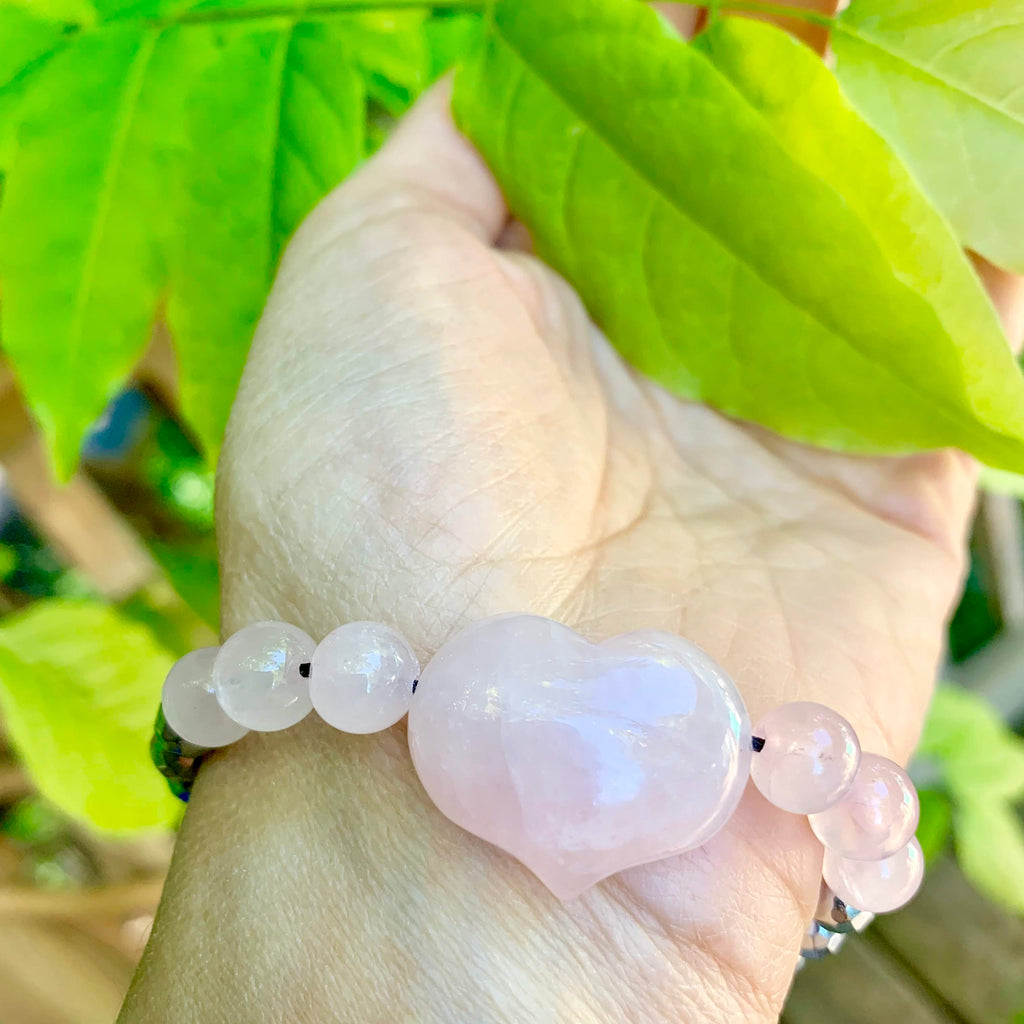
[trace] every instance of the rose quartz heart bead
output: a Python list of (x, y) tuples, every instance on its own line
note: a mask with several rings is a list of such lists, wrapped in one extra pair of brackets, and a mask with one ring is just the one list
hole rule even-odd
[(751, 777), (761, 793), (776, 806), (791, 813), (808, 814), (823, 811), (837, 802), (851, 786), (860, 762), (860, 745), (852, 726), (841, 716), (824, 705), (810, 702), (794, 702), (773, 709), (754, 726), (753, 735), (764, 740), (764, 745), (751, 760)]
[(916, 791), (907, 773), (897, 764), (876, 754), (864, 753), (852, 786), (839, 802), (825, 811), (809, 816), (810, 827), (826, 848), (845, 858), (870, 861), (888, 857), (906, 845), (915, 833), (919, 818), (919, 803)]
[(261, 731), (277, 731), (298, 724), (312, 709), (308, 683), (299, 670), (301, 664), (311, 660), (316, 644), (306, 633), (294, 626), (278, 622), (261, 622), (243, 628), (224, 643), (214, 661), (212, 677), (214, 690), (220, 705), (231, 719), (249, 729)]
[(313, 655), (310, 682), (310, 695), (314, 708), (325, 721), (341, 731), (363, 734), (385, 730), (397, 722), (407, 713), (412, 696), (412, 687), (419, 673), (418, 661), (407, 641), (393, 629), (376, 622), (350, 622), (336, 629), (320, 642)]
[(841, 900), (861, 910), (876, 913), (892, 912), (910, 901), (919, 889), (924, 873), (924, 860), (921, 848), (916, 839), (912, 839), (907, 845), (884, 859), (868, 861), (846, 859), (829, 850), (825, 854), (823, 865), (823, 879)]
[(656, 631), (632, 633), (595, 645), (561, 624), (542, 617), (516, 614), (494, 617), (471, 626), (446, 643), (424, 669), (409, 714), (409, 743), (416, 769), (430, 797), (445, 815), (472, 833), (506, 850), (525, 864), (560, 898), (569, 899), (616, 871), (676, 854), (704, 843), (725, 824), (740, 799), (750, 770), (750, 732), (747, 712), (733, 684), (708, 656), (684, 639)]
[(213, 663), (220, 648), (209, 647), (195, 650), (185, 655), (172, 666), (163, 685), (161, 703), (165, 719), (170, 727), (185, 740), (198, 746), (214, 748), (229, 744), (243, 737), (249, 731), (228, 717), (220, 706), (213, 691), (212, 678)]

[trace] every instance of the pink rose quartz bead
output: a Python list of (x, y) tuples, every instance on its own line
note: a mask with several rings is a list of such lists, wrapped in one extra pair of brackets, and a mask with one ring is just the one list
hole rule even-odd
[(165, 719), (170, 727), (185, 740), (198, 746), (214, 748), (229, 744), (243, 737), (249, 731), (228, 717), (220, 706), (213, 691), (212, 680), (212, 669), (219, 647), (206, 647), (187, 653), (173, 665), (164, 682), (161, 701)]
[(919, 803), (916, 791), (907, 773), (890, 759), (865, 752), (852, 786), (839, 802), (825, 811), (808, 816), (813, 831), (826, 848), (839, 856), (855, 860), (876, 861), (894, 854), (908, 843), (915, 833), (919, 817)]
[(775, 806), (792, 813), (807, 814), (824, 811), (842, 798), (854, 780), (860, 760), (860, 745), (852, 726), (842, 717), (824, 705), (811, 702), (795, 702), (780, 706), (764, 716), (753, 728), (753, 736), (764, 740), (764, 745), (751, 759), (751, 776), (759, 791)]
[(419, 674), (419, 664), (407, 641), (394, 630), (383, 624), (371, 622), (351, 622), (336, 629), (320, 642), (313, 654), (310, 681), (310, 695), (314, 709), (327, 723), (344, 732), (363, 734), (378, 732), (395, 724), (407, 713), (412, 697), (412, 687)]
[(277, 622), (262, 622), (245, 627), (227, 640), (220, 649), (213, 664), (213, 685), (219, 704), (232, 720), (250, 729), (267, 732), (285, 729), (300, 722), (312, 709), (307, 680), (300, 674), (300, 665), (311, 660), (316, 645), (310, 636), (293, 625)]
[(826, 849), (823, 865), (823, 876), (826, 883), (842, 901), (860, 910), (875, 913), (886, 913), (898, 909), (911, 900), (919, 888), (924, 874), (924, 860), (921, 848), (916, 839), (912, 839), (908, 844), (884, 859), (868, 861), (844, 858)]
[(704, 652), (684, 639), (654, 630), (627, 634), (596, 645), (558, 622), (532, 615), (509, 614), (477, 622), (448, 641), (425, 667), (409, 712), (409, 746), (420, 781), (441, 812), (472, 833), (506, 850), (526, 865), (561, 899), (571, 899), (610, 874), (699, 846), (721, 829), (736, 807), (748, 779), (751, 754), (749, 717), (732, 681)]

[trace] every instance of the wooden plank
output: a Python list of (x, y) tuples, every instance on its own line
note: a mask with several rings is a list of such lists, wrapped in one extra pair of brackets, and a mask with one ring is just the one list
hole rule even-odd
[(951, 859), (943, 859), (933, 865), (917, 898), (902, 912), (880, 917), (871, 927), (899, 958), (910, 964), (925, 983), (969, 1024), (993, 1024), (1011, 1020), (1014, 1014), (1024, 1009), (1024, 922), (994, 906), (970, 886)]
[(924, 1024), (962, 1024), (958, 1019), (938, 1004), (923, 985), (883, 951), (865, 935), (851, 936), (837, 956), (807, 963), (796, 978), (782, 1017), (784, 1024)]
[(98, 941), (89, 932), (66, 925), (7, 922), (0, 933), (0, 1019), (5, 1024), (88, 1024), (92, 1022), (113, 1020), (116, 1016), (134, 968), (134, 960), (123, 952)]

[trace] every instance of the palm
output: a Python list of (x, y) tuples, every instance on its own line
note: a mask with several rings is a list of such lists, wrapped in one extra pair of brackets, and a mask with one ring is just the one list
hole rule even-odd
[[(568, 286), (529, 255), (493, 249), (487, 237), (501, 220), (493, 196), (470, 198), (470, 214), (410, 191), (388, 192), (372, 168), (331, 199), (306, 226), (289, 252), (250, 359), (223, 462), (220, 516), (228, 630), (261, 616), (297, 621), (316, 636), (351, 618), (392, 621), (426, 654), (467, 621), (510, 608), (550, 614), (597, 638), (641, 627), (664, 627), (697, 641), (732, 671), (753, 714), (792, 699), (819, 699), (851, 718), (869, 749), (905, 759), (917, 735), (938, 657), (943, 621), (958, 584), (974, 476), (966, 460), (948, 453), (905, 460), (860, 460), (811, 451), (668, 395), (630, 372), (594, 330)], [(700, 851), (624, 873), (561, 908), (516, 863), (458, 831), (433, 808), (409, 771), (408, 755), (395, 738), (347, 741), (324, 734), (317, 739), (324, 790), (313, 797), (343, 822), (353, 806), (390, 806), (403, 824), (397, 857), (412, 871), (408, 884), (461, 911), (460, 927), (506, 931), (521, 957), (563, 957), (565, 975), (580, 974), (580, 998), (608, 1008), (625, 977), (645, 986), (642, 1020), (677, 1019), (681, 997), (705, 1020), (709, 990), (726, 1020), (767, 1018), (778, 1008), (791, 975), (796, 945), (816, 892), (821, 860), (803, 820), (779, 813), (750, 792), (728, 829)], [(396, 819), (360, 818), (361, 845), (386, 847)], [(473, 896), (480, 879), (518, 911), (501, 922)], [(458, 865), (440, 877), (421, 867), (454, 845)], [(613, 978), (595, 986), (586, 975), (602, 962), (618, 964)], [(323, 856), (338, 870), (346, 844)]]

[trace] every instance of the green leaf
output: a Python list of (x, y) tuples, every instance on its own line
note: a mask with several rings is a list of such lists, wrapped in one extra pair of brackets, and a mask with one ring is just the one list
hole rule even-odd
[(984, 698), (959, 686), (942, 684), (937, 689), (931, 705), (917, 754), (936, 760), (941, 766), (945, 780), (957, 801), (971, 803), (983, 798), (987, 801), (995, 799), (1016, 800), (1024, 796), (1024, 740), (1014, 734)]
[[(728, 20), (717, 29), (711, 49), (728, 76), (701, 49), (685, 45), (653, 10), (631, 0), (498, 0), (486, 42), (456, 79), (456, 117), (497, 173), (514, 212), (526, 222), (541, 254), (576, 285), (595, 318), (624, 355), (667, 387), (797, 439), (857, 451), (899, 452), (953, 445), (1006, 468), (1024, 468), (1024, 386), (979, 283), (956, 250), (955, 241), (884, 144), (859, 122), (813, 54), (772, 27)], [(854, 164), (865, 183), (847, 173), (833, 184), (830, 146), (845, 152), (843, 132), (854, 131), (860, 143)]]
[(1024, 475), (996, 469), (989, 467), (982, 467), (979, 477), (978, 484), (981, 489), (996, 494), (1007, 495), (1024, 500)]
[(169, 291), (168, 312), (180, 358), (183, 413), (214, 458), (253, 331), (283, 245), (301, 219), (364, 156), (367, 87), (404, 109), (430, 73), (422, 10), (335, 13), (308, 21), (304, 3), (280, 18), (265, 17), (264, 5), (215, 3), (190, 7), (188, 0), (99, 0), (74, 37), (63, 34), (63, 23), (85, 0), (33, 0), (34, 20), (0, 5), (0, 32), (10, 28), (11, 46), (0, 52), (0, 166), (9, 171), (0, 218), (0, 275), (5, 349), (52, 448), (60, 475), (67, 477), (77, 462), (80, 440), (145, 349), (159, 304)]
[(215, 546), (211, 537), (195, 541), (167, 544), (154, 540), (149, 542), (149, 549), (167, 577), (170, 584), (178, 595), (214, 632), (218, 631), (220, 618), (219, 597), (219, 574)]
[(345, 25), (337, 23), (293, 23), (283, 18), (212, 29), (224, 37), (223, 51), (218, 61), (204, 73), (192, 93), (190, 136), (197, 154), (212, 154), (192, 167), (174, 251), (174, 268), (168, 317), (182, 369), (181, 398), (183, 412), (211, 455), (216, 455), (252, 334), (284, 242), (313, 205), (351, 169), (363, 152), (365, 92), (361, 75), (345, 57)]
[(994, 902), (1024, 916), (1024, 830), (1020, 816), (1010, 805), (1000, 801), (976, 801), (958, 808), (955, 820), (956, 847), (959, 864), (965, 875), (977, 888)]
[(422, 12), (401, 12), (387, 11), (363, 14), (346, 20), (346, 45), (356, 66), (365, 78), (368, 96), (382, 104), (395, 118), (404, 112), (427, 83), (431, 60), (426, 31), (427, 20)]
[(1024, 204), (1020, 200), (1020, 174), (1024, 159), (1024, 0), (854, 0), (839, 18), (832, 35), (837, 74), (847, 94), (904, 157), (927, 192), (949, 218), (964, 244), (1001, 266), (1024, 272)]
[(0, 704), (9, 736), (41, 793), (71, 816), (105, 830), (125, 832), (174, 824), (180, 813), (163, 780), (149, 762), (148, 746), (162, 683), (173, 659), (148, 630), (127, 620), (116, 611), (101, 604), (48, 600), (35, 603), (25, 612), (6, 619), (0, 627)]
[(433, 81), (467, 56), (480, 41), (484, 22), (482, 17), (477, 14), (446, 12), (438, 12), (426, 22), (424, 28), (429, 56), (428, 79)]
[(923, 789), (919, 791), (920, 807), (920, 819), (916, 833), (916, 837), (921, 845), (926, 862), (930, 863), (946, 850), (952, 831), (952, 806), (949, 799), (944, 793), (934, 790)]
[(20, 123), (22, 106), (26, 92), (43, 67), (57, 51), (67, 44), (66, 26), (62, 22), (43, 18), (23, 6), (9, 4), (0, 7), (0, 40), (4, 41), (0, 53), (0, 173), (10, 166), (13, 156), (17, 128)]
[(26, 7), (11, 5), (0, 6), (0, 37), (3, 41), (3, 46), (0, 50), (0, 90), (6, 89), (19, 74), (54, 48), (63, 34), (63, 27), (61, 23), (39, 18)]
[(179, 135), (181, 82), (194, 47), (182, 45), (181, 31), (154, 27), (120, 26), (81, 37), (50, 61), (23, 105), (16, 162), (8, 179), (0, 219), (0, 271), (3, 281), (3, 344), (29, 402), (50, 440), (59, 474), (67, 478), (76, 464), (81, 437), (111, 399), (146, 344), (164, 280), (161, 246), (174, 214), (168, 202), (172, 170), (182, 148)]

